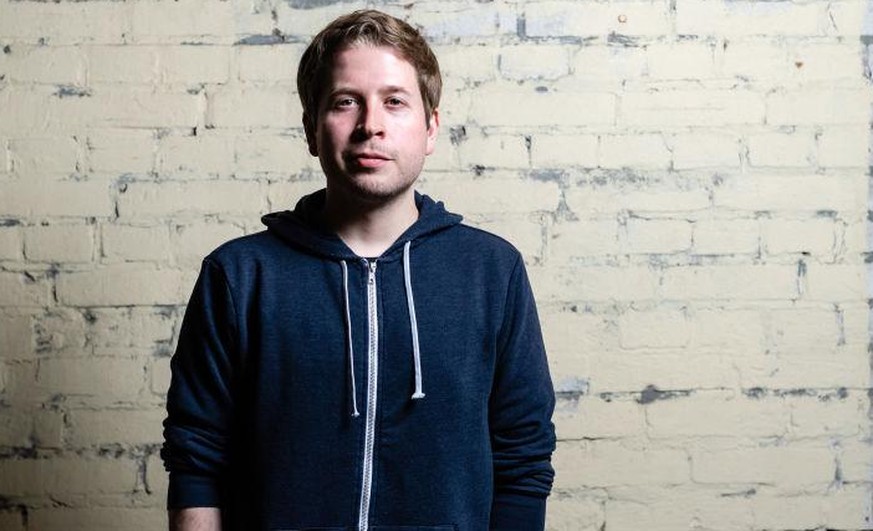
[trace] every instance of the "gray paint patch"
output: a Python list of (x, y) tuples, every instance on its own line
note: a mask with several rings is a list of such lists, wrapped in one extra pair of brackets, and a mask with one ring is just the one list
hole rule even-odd
[(59, 85), (57, 90), (54, 95), (61, 98), (68, 97), (91, 97), (91, 91), (87, 88), (68, 85)]
[(254, 35), (248, 36), (237, 41), (234, 45), (272, 45), (284, 43), (284, 39), (281, 35), (275, 34), (271, 34), (269, 35)]
[(688, 396), (690, 395), (690, 391), (685, 390), (671, 391), (663, 391), (658, 389), (653, 385), (648, 385), (640, 394), (640, 398), (636, 401), (639, 403), (645, 405), (656, 401)]
[(285, 0), (290, 7), (298, 9), (312, 9), (350, 2), (350, 0)]

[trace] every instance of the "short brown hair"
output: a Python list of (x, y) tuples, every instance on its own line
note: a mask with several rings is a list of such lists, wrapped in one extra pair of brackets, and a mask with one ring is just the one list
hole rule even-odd
[(425, 110), (425, 121), (429, 120), (440, 101), (442, 82), (438, 61), (430, 47), (418, 31), (406, 22), (377, 10), (359, 10), (336, 19), (316, 35), (302, 56), (297, 73), (297, 86), (303, 109), (304, 126), (313, 126), (318, 115), (318, 108), (336, 53), (346, 48), (358, 45), (385, 46), (392, 48), (413, 65), (416, 72)]

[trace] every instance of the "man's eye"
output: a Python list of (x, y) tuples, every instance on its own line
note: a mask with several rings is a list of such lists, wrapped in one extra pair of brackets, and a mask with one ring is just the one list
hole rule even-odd
[(386, 103), (387, 105), (392, 107), (401, 106), (405, 104), (405, 103), (402, 99), (394, 97), (386, 99)]
[(339, 98), (334, 103), (334, 108), (342, 108), (354, 106), (357, 102), (352, 98)]

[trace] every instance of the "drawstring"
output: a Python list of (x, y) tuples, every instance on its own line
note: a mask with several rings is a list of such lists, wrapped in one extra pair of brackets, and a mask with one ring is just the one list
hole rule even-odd
[(352, 416), (357, 418), (359, 414), (357, 406), (355, 374), (353, 345), (352, 336), (352, 327), (351, 323), (348, 284), (348, 270), (346, 262), (344, 260), (340, 262), (342, 267), (346, 326), (347, 330), (348, 354), (350, 374), (350, 379), (352, 402), (353, 409)]
[(411, 276), (409, 260), (409, 253), (411, 241), (407, 241), (404, 246), (403, 255), (403, 269), (410, 323), (410, 328), (412, 340), (415, 371), (415, 391), (411, 398), (414, 399), (420, 399), (426, 397), (422, 390), (422, 377), (419, 341), (417, 323), (411, 283)]

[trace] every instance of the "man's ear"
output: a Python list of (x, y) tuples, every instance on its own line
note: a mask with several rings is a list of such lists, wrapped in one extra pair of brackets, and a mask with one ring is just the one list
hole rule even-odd
[(428, 121), (427, 137), (426, 154), (429, 155), (434, 151), (439, 128), (439, 113), (438, 109), (434, 108)]
[(316, 158), (318, 155), (316, 139), (316, 127), (313, 120), (304, 112), (302, 119), (309, 153)]

